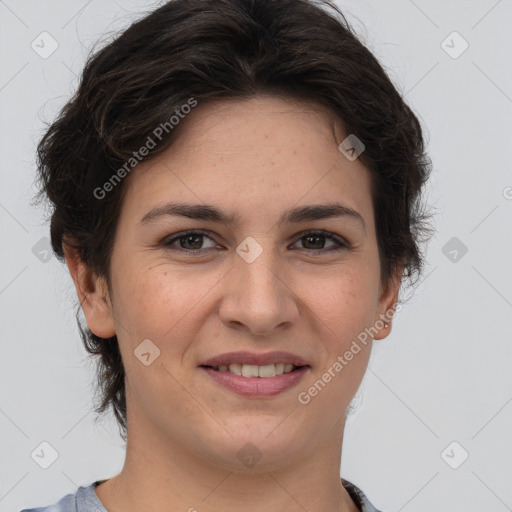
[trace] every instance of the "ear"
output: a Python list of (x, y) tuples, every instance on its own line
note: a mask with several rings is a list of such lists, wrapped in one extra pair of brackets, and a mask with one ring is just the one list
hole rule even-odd
[(385, 287), (380, 287), (381, 290), (378, 303), (377, 314), (374, 324), (378, 329), (378, 331), (374, 337), (375, 340), (380, 340), (385, 338), (390, 334), (392, 326), (392, 319), (398, 304), (399, 289), (402, 279), (403, 271), (403, 267), (401, 265), (397, 267), (389, 281)]
[(81, 259), (78, 250), (70, 246), (64, 242), (63, 247), (66, 262), (75, 286), (89, 329), (97, 336), (104, 338), (109, 338), (116, 334), (112, 311), (112, 307), (106, 280), (97, 276)]

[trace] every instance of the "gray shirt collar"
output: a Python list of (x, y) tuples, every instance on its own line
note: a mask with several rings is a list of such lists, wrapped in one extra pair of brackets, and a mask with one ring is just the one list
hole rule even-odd
[[(86, 487), (80, 487), (76, 493), (76, 512), (108, 512), (102, 504), (95, 492), (95, 488), (102, 482), (106, 480), (98, 480)], [(342, 478), (341, 477), (342, 484), (358, 507), (360, 508), (361, 512), (381, 512), (373, 506), (361, 489), (352, 483)]]

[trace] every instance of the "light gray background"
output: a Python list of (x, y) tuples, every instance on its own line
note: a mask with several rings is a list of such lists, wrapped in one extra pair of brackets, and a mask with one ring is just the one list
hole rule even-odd
[[(512, 0), (356, 0), (339, 2), (365, 42), (375, 52), (425, 126), (434, 169), (428, 200), (437, 210), (435, 237), (431, 240), (425, 277), (409, 304), (397, 315), (390, 338), (376, 343), (358, 407), (347, 424), (342, 469), (343, 476), (362, 487), (382, 511), (429, 512), (433, 511), (496, 512), (512, 510), (512, 371), (511, 315), (512, 311), (512, 177), (510, 159), (512, 124)], [(73, 306), (76, 296), (66, 269), (52, 257), (45, 263), (44, 238), (49, 236), (43, 210), (29, 206), (34, 192), (34, 150), (43, 128), (42, 119), (50, 120), (75, 89), (84, 60), (93, 43), (107, 32), (119, 30), (156, 4), (148, 1), (52, 1), (0, 0), (1, 189), (0, 194), (1, 241), (0, 306), (2, 333), (0, 384), (0, 511), (16, 511), (23, 507), (50, 504), (82, 485), (115, 475), (122, 467), (125, 452), (112, 417), (95, 424), (92, 409), (93, 366), (87, 359), (76, 329)], [(48, 31), (60, 46), (51, 56), (43, 60), (30, 46), (42, 31)], [(45, 471), (30, 456), (44, 440), (58, 451), (59, 458)], [(440, 44), (455, 30), (470, 44), (459, 58), (452, 58)], [(454, 465), (465, 449), (470, 457), (457, 469), (452, 469), (440, 455), (453, 440), (461, 445), (444, 457)], [(455, 263), (452, 248), (442, 249), (455, 236), (469, 249), (464, 256), (459, 249)], [(450, 37), (445, 44), (452, 53), (462, 48), (460, 39)]]

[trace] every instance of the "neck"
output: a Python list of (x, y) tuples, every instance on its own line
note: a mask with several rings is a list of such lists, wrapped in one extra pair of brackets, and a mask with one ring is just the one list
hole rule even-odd
[(316, 511), (329, 512), (358, 512), (358, 508), (342, 485), (339, 474), (344, 424), (335, 439), (330, 437), (321, 445), (315, 446), (307, 453), (302, 452), (294, 460), (263, 462), (263, 458), (253, 466), (241, 472), (239, 466), (231, 468), (190, 450), (146, 425), (130, 425), (129, 417), (126, 459), (121, 473), (96, 487), (97, 496), (109, 512), (133, 512), (143, 510), (158, 512), (186, 511), (191, 512), (243, 511), (290, 512)]

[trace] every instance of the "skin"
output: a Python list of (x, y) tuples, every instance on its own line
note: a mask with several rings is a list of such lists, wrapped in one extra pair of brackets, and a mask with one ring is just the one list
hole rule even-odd
[[(296, 395), (312, 386), (361, 333), (397, 303), (400, 272), (382, 284), (370, 185), (370, 173), (360, 160), (349, 161), (337, 148), (345, 136), (326, 110), (317, 105), (260, 95), (244, 101), (225, 101), (197, 106), (182, 123), (175, 144), (156, 158), (138, 165), (123, 185), (127, 187), (115, 239), (111, 263), (111, 289), (68, 249), (65, 256), (90, 329), (101, 338), (117, 335), (127, 375), (128, 440), (125, 464), (120, 474), (101, 484), (95, 491), (109, 512), (154, 511), (291, 511), (353, 512), (359, 510), (341, 484), (339, 475), (346, 409), (362, 381), (371, 351), (371, 341), (306, 405), (299, 403)], [(285, 350), (304, 357), (312, 366), (301, 383), (291, 389), (268, 398), (241, 397), (221, 387), (197, 367), (208, 358), (236, 349), (263, 352)], [(236, 225), (164, 215), (142, 225), (138, 222), (150, 210), (169, 201), (212, 204), (241, 218)], [(359, 212), (366, 226), (348, 216), (278, 225), (280, 214), (296, 206), (338, 202)], [(160, 356), (146, 367), (133, 353), (143, 339), (150, 339), (160, 350)], [(235, 250), (250, 235), (264, 250), (249, 264)], [(337, 244), (328, 238), (308, 239), (303, 231), (324, 230), (349, 242), (350, 246), (337, 251), (326, 251)], [(243, 465), (236, 453), (250, 441), (262, 456), (253, 467)], [(189, 229), (207, 230), (208, 236), (175, 241), (172, 247), (163, 244), (174, 235)], [(387, 337), (392, 324), (380, 330), (374, 339)], [(208, 249), (203, 255), (192, 255), (199, 248)]]

